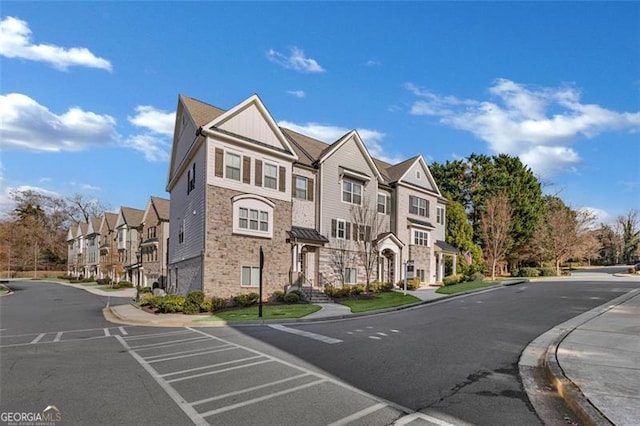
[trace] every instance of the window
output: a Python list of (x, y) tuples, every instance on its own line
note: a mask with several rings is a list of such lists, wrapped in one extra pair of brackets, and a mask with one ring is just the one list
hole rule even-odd
[(264, 178), (263, 183), (264, 187), (273, 189), (277, 189), (278, 169), (276, 165), (270, 164), (264, 164)]
[(439, 224), (445, 224), (444, 215), (445, 212), (443, 207), (437, 207), (436, 210), (436, 222)]
[(250, 287), (259, 287), (259, 274), (260, 270), (259, 267), (249, 266), (241, 266), (241, 286)]
[(351, 181), (347, 179), (343, 180), (342, 201), (348, 203), (357, 205), (361, 205), (362, 199), (362, 184)]
[(192, 167), (192, 170), (188, 171), (188, 175), (187, 186), (188, 184), (187, 190), (187, 194), (189, 194), (194, 190), (195, 186), (195, 162)]
[(377, 212), (380, 213), (385, 214), (390, 213), (390, 198), (388, 195), (384, 194), (378, 194), (377, 201)]
[(416, 178), (416, 179), (420, 180), (421, 178), (421, 174), (420, 170), (416, 170), (415, 174)]
[(308, 186), (308, 179), (304, 177), (300, 176), (296, 176), (295, 181), (295, 198), (301, 199), (303, 200), (307, 200)]
[(178, 236), (178, 240), (179, 244), (183, 244), (184, 242), (184, 224), (183, 222), (180, 226)]
[(149, 239), (156, 238), (156, 227), (154, 226), (148, 228), (148, 237)]
[(339, 219), (336, 221), (337, 225), (337, 230), (336, 237), (339, 239), (345, 239), (346, 237), (346, 222), (343, 220), (339, 220)]
[(411, 214), (415, 214), (420, 216), (429, 217), (429, 204), (428, 200), (413, 196), (409, 196), (409, 211)]
[(242, 229), (247, 229), (255, 231), (268, 232), (269, 228), (269, 213), (265, 211), (258, 210), (240, 207), (239, 210), (239, 221), (238, 226)]
[(225, 163), (226, 165), (226, 170), (225, 174), (226, 178), (235, 180), (240, 181), (241, 171), (241, 157), (238, 155), (230, 153), (226, 153), (226, 159)]
[(273, 226), (274, 204), (268, 200), (255, 195), (244, 194), (232, 198), (233, 208), (233, 232), (239, 234), (271, 238), (273, 233)]
[(344, 277), (344, 283), (347, 284), (352, 284), (357, 282), (357, 269), (355, 268), (345, 268)]
[(428, 246), (429, 244), (429, 236), (428, 232), (426, 232), (418, 230), (414, 230), (414, 235), (413, 242), (415, 245)]
[(425, 270), (423, 269), (417, 269), (416, 272), (416, 277), (418, 277), (419, 278), (421, 283), (424, 282), (425, 282)]

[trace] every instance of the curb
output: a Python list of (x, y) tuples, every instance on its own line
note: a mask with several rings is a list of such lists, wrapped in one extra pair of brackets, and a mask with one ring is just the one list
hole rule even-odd
[(577, 417), (586, 425), (593, 426), (614, 425), (605, 415), (589, 402), (588, 398), (583, 394), (578, 386), (565, 376), (563, 371), (557, 359), (557, 350), (562, 341), (576, 329), (572, 329), (564, 332), (549, 346), (544, 356), (542, 364), (545, 376), (560, 396)]
[(0, 294), (0, 297), (8, 296), (14, 294), (13, 290), (4, 284), (4, 283), (0, 283), (0, 287), (4, 288), (6, 291), (6, 293), (2, 294)]

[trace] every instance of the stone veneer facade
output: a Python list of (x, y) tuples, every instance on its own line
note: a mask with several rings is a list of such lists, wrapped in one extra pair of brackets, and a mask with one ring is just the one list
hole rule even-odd
[(289, 282), (289, 270), (291, 263), (291, 246), (286, 243), (287, 231), (291, 229), (291, 202), (270, 199), (275, 205), (273, 212), (273, 238), (264, 238), (233, 234), (233, 215), (231, 198), (243, 192), (207, 185), (207, 205), (206, 230), (204, 263), (203, 290), (207, 296), (227, 298), (243, 293), (258, 292), (258, 287), (249, 287), (241, 286), (241, 266), (259, 266), (259, 250), (262, 245), (265, 258), (263, 270), (263, 298), (265, 299), (276, 290), (282, 290)]

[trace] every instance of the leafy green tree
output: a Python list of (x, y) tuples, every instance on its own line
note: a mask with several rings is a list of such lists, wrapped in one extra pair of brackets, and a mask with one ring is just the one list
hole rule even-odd
[(468, 265), (464, 257), (461, 255), (457, 257), (456, 272), (469, 275), (483, 270), (483, 261), (481, 248), (473, 242), (473, 229), (468, 219), (463, 206), (459, 202), (451, 201), (447, 207), (446, 234), (446, 242), (459, 249), (463, 255), (466, 252), (471, 252), (472, 264)]

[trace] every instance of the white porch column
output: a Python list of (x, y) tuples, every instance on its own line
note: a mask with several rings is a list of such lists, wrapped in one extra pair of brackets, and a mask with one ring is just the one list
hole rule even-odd
[(453, 257), (453, 264), (452, 271), (453, 275), (456, 275), (457, 273), (457, 255), (454, 254)]

